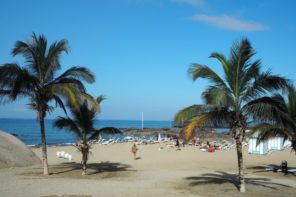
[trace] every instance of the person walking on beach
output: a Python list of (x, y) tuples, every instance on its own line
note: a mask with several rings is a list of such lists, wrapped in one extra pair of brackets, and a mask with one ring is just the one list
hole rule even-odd
[(176, 150), (182, 150), (180, 148), (180, 144), (178, 138), (176, 138), (176, 145), (175, 143)]
[(134, 160), (136, 160), (136, 154), (138, 149), (136, 145), (136, 143), (133, 143), (131, 150)]

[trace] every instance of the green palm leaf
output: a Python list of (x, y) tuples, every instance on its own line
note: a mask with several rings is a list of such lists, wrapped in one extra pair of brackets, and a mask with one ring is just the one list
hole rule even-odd
[(95, 81), (95, 77), (93, 73), (90, 72), (90, 70), (84, 67), (72, 67), (59, 76), (56, 80), (58, 81), (64, 78), (73, 78), (79, 80), (83, 80), (89, 83), (93, 83)]
[(57, 70), (61, 68), (60, 61), (59, 63), (60, 55), (64, 51), (67, 55), (69, 51), (68, 42), (67, 40), (62, 40), (57, 42), (56, 42), (51, 45), (48, 50), (47, 55), (45, 58), (44, 63), (45, 61), (44, 66), (43, 77), (47, 83), (53, 79), (55, 70)]
[(54, 125), (54, 126), (60, 129), (65, 129), (69, 132), (73, 133), (78, 139), (85, 140), (83, 137), (84, 137), (81, 131), (74, 121), (71, 119), (69, 118), (59, 117), (55, 120)]
[(183, 137), (188, 141), (192, 136), (196, 128), (200, 128), (205, 127), (209, 128), (218, 127), (228, 127), (229, 125), (228, 123), (233, 115), (234, 114), (226, 109), (217, 109), (217, 108), (207, 112), (203, 113), (192, 118), (188, 121), (186, 122), (183, 133)]
[(277, 136), (284, 136), (286, 141), (287, 138), (288, 140), (288, 136), (290, 136), (289, 130), (287, 130), (284, 128), (279, 126), (273, 125), (267, 123), (263, 123), (258, 125), (253, 128), (252, 129), (253, 136), (257, 134), (257, 145), (264, 141), (269, 140), (267, 139), (273, 138)]
[(114, 134), (122, 134), (122, 131), (120, 129), (113, 127), (105, 127), (94, 131), (90, 137), (87, 139), (90, 140), (97, 139), (99, 135), (99, 134), (103, 133)]
[(206, 104), (210, 104), (219, 107), (231, 107), (235, 106), (235, 102), (233, 96), (229, 91), (228, 89), (225, 89), (221, 87), (220, 88), (216, 86), (208, 86), (208, 88), (202, 93), (202, 97)]
[(185, 123), (192, 118), (199, 115), (209, 109), (204, 105), (193, 105), (191, 106), (190, 106), (181, 110), (175, 115), (174, 120), (174, 124), (176, 127), (180, 127), (184, 125), (184, 123)]
[(196, 80), (200, 78), (204, 78), (208, 79), (213, 83), (220, 87), (222, 87), (227, 88), (227, 87), (223, 80), (210, 68), (206, 66), (197, 64), (193, 64), (193, 65), (188, 71), (191, 76), (193, 80)]

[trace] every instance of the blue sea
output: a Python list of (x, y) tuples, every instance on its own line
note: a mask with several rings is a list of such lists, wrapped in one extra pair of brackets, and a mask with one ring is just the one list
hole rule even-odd
[[(15, 135), (26, 144), (29, 145), (40, 144), (40, 131), (39, 122), (35, 119), (0, 119), (0, 130), (10, 133)], [(78, 140), (72, 135), (72, 134), (66, 131), (57, 129), (53, 127), (53, 120), (47, 119), (45, 122), (45, 126), (47, 142), (49, 144), (57, 144), (72, 143)], [(110, 127), (123, 128), (141, 128), (142, 124), (141, 120), (96, 120), (95, 125), (96, 128)], [(144, 121), (144, 128), (172, 128), (172, 121)]]

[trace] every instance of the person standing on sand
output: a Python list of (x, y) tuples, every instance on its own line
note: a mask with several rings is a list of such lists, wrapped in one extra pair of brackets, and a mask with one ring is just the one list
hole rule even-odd
[(175, 147), (176, 145), (176, 150), (182, 150), (180, 148), (180, 144), (178, 138), (176, 138), (176, 142)]
[(136, 160), (136, 154), (138, 149), (136, 145), (136, 143), (133, 143), (131, 150), (134, 160)]

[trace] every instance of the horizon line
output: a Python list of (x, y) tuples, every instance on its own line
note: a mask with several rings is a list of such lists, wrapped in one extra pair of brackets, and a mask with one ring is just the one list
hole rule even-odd
[[(96, 119), (94, 120), (113, 121), (141, 121), (143, 120), (137, 119)], [(14, 118), (8, 117), (10, 118), (4, 118), (0, 117), (0, 119), (14, 119), (25, 120), (29, 120), (38, 119), (36, 118)], [(147, 121), (159, 121), (174, 122), (171, 120), (145, 120), (144, 118), (144, 122)], [(47, 118), (44, 120), (56, 120), (53, 118)]]

